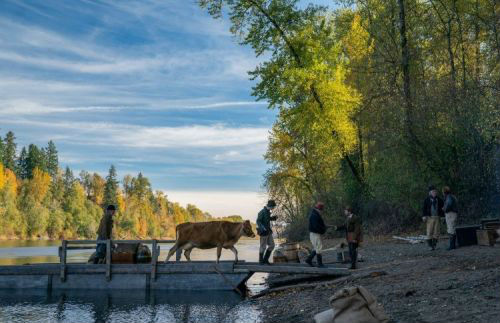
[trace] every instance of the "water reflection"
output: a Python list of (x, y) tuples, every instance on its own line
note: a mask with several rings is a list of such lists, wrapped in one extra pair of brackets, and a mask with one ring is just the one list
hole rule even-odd
[(153, 323), (194, 322), (206, 323), (213, 322), (259, 322), (259, 311), (252, 306), (241, 302), (241, 298), (234, 292), (169, 292), (115, 291), (111, 292), (87, 291), (54, 291), (48, 294), (44, 291), (10, 291), (2, 290), (0, 294), (0, 322), (11, 322), (20, 323), (35, 322), (81, 323), (90, 322), (94, 323), (143, 322)]
[[(244, 302), (237, 293), (230, 291), (181, 292), (177, 291), (157, 291), (148, 293), (144, 291), (115, 291), (111, 292), (93, 291), (53, 291), (48, 294), (45, 290), (33, 291), (13, 291), (0, 290), (0, 322), (18, 323), (39, 322), (49, 323), (122, 322), (154, 322), (163, 323), (184, 322), (251, 323), (260, 321), (258, 309)], [(9, 265), (31, 263), (59, 262), (57, 251), (60, 241), (0, 241), (0, 265)], [(256, 261), (258, 256), (259, 240), (241, 240), (236, 246), (239, 252), (240, 258), (249, 261)], [(265, 287), (264, 281), (267, 274), (254, 274), (247, 284), (251, 294), (258, 292)], [(191, 255), (193, 260), (215, 260), (215, 250), (203, 250), (195, 249)], [(68, 252), (69, 262), (85, 262), (93, 250), (83, 251), (77, 250)], [(234, 256), (231, 251), (223, 251), (221, 260), (232, 260)], [(170, 245), (162, 246), (161, 260), (165, 259)]]

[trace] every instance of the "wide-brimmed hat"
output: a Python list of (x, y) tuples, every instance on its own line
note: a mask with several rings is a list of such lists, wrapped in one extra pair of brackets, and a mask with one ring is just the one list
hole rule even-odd
[(276, 202), (273, 200), (268, 200), (267, 205), (267, 207), (276, 207)]

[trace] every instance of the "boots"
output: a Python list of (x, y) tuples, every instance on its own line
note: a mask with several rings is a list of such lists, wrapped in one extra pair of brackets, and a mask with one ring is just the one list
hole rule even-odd
[(259, 264), (262, 264), (260, 265), (264, 264), (263, 257), (264, 257), (264, 253), (259, 253)]
[(353, 250), (351, 257), (351, 267), (350, 265), (349, 269), (353, 270), (357, 268), (356, 266), (357, 258), (357, 250)]
[(428, 239), (427, 242), (429, 246), (431, 251), (434, 251), (436, 247), (437, 240), (435, 239)]
[(313, 250), (306, 259), (305, 261), (309, 266), (313, 267), (313, 265), (312, 261), (313, 259), (316, 255), (316, 251), (314, 250)]
[(456, 249), (456, 235), (450, 235), (449, 240), (449, 248), (448, 246), (447, 250), (451, 250)]
[(269, 261), (270, 255), (271, 257), (272, 250), (267, 249), (263, 257), (263, 264), (270, 265)]
[(323, 264), (322, 259), (322, 255), (320, 254), (318, 254), (316, 255), (317, 259), (317, 267), (320, 268), (324, 268), (325, 266)]

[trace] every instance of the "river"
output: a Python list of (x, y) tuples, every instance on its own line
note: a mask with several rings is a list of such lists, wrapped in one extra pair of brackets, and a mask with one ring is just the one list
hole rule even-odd
[[(200, 292), (176, 291), (103, 291), (53, 291), (48, 293), (44, 290), (14, 291), (7, 290), (0, 290), (0, 323), (29, 323), (33, 322), (58, 323), (116, 323), (121, 322), (134, 323), (138, 322), (159, 323), (193, 322), (208, 323), (214, 322), (226, 323), (260, 323), (260, 310), (254, 306), (243, 302), (241, 296), (232, 291)], [(58, 262), (57, 251), (60, 241), (0, 241), (0, 265), (7, 265), (48, 262)], [(256, 261), (258, 257), (258, 240), (241, 240), (236, 246), (241, 260)], [(191, 255), (192, 260), (216, 260), (216, 249), (204, 250), (194, 249)], [(251, 293), (257, 292), (265, 287), (264, 282), (265, 274), (254, 274), (247, 284)], [(68, 262), (85, 262), (93, 250), (68, 251)], [(234, 260), (233, 252), (223, 249), (221, 260)], [(163, 244), (159, 260), (164, 260), (170, 246)]]

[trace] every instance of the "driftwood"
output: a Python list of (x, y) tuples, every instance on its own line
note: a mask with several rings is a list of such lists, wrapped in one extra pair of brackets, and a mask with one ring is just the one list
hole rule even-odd
[(357, 279), (382, 276), (388, 274), (384, 271), (373, 271), (375, 272), (357, 274), (340, 278), (326, 282), (325, 281), (312, 283), (299, 284), (274, 288), (267, 289), (257, 294), (249, 297), (252, 299), (255, 299), (273, 293), (287, 291), (297, 289), (305, 290), (308, 289), (313, 289), (320, 286), (331, 286), (353, 281)]
[(396, 240), (399, 240), (406, 241), (412, 244), (422, 243), (426, 241), (427, 239), (427, 237), (422, 235), (421, 236), (411, 237), (407, 237), (393, 236), (392, 238)]

